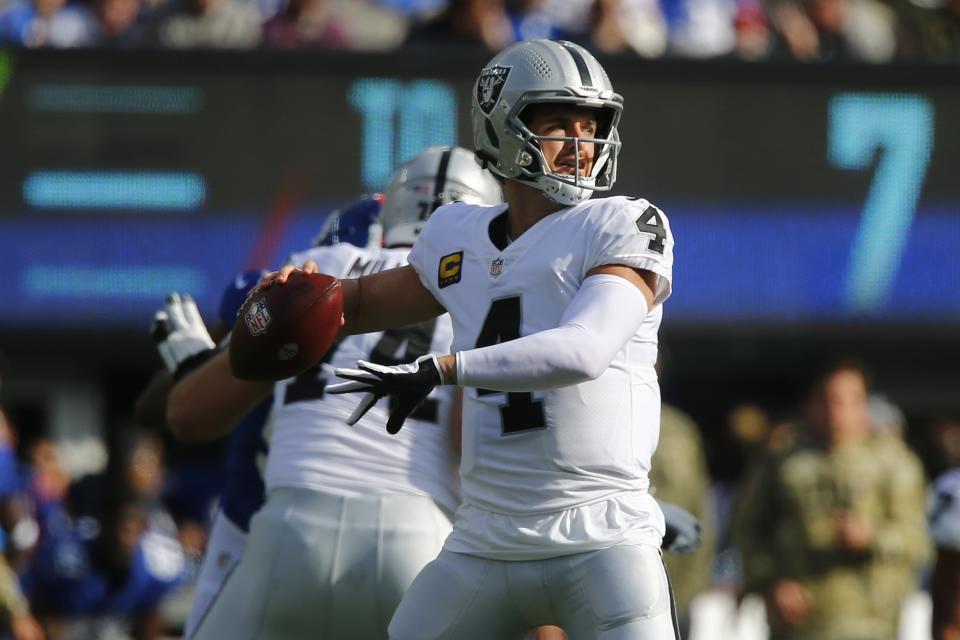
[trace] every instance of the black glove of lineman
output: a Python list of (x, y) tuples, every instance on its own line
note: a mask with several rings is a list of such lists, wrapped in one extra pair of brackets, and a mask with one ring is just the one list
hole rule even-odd
[(165, 306), (156, 312), (150, 331), (158, 351), (168, 371), (176, 377), (183, 375), (187, 370), (200, 363), (214, 353), (215, 346), (191, 296), (174, 292), (167, 297)]
[(699, 521), (693, 514), (674, 504), (662, 501), (657, 501), (665, 517), (666, 530), (660, 547), (665, 551), (683, 554), (693, 553), (701, 546), (701, 526)]
[(386, 396), (395, 397), (397, 402), (391, 410), (386, 427), (389, 434), (397, 434), (407, 417), (424, 401), (434, 388), (442, 383), (438, 365), (435, 357), (431, 355), (419, 357), (414, 363), (391, 366), (385, 366), (358, 360), (358, 369), (335, 369), (335, 374), (339, 377), (350, 381), (326, 387), (326, 392), (331, 394), (360, 393), (365, 394), (360, 403), (347, 420), (347, 425), (354, 425), (377, 401)]

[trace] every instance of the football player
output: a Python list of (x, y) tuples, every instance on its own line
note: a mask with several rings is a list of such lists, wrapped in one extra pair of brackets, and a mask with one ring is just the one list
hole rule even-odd
[[(360, 361), (357, 369), (337, 371), (346, 381), (327, 392), (365, 394), (352, 418), (356, 419), (380, 397), (392, 398), (387, 430), (396, 434), (409, 414), (439, 385), (464, 387), (461, 477), (463, 500), (441, 554), (418, 575), (390, 623), (389, 635), (396, 640), (517, 638), (534, 625), (557, 624), (574, 639), (660, 639), (678, 636), (668, 580), (660, 554), (665, 517), (648, 491), (648, 471), (659, 433), (660, 397), (656, 371), (657, 333), (671, 286), (674, 241), (664, 212), (642, 198), (614, 197), (590, 200), (594, 192), (610, 190), (616, 179), (622, 102), (601, 65), (583, 47), (567, 42), (535, 40), (516, 43), (496, 56), (479, 75), (471, 104), (476, 155), (502, 180), (507, 204), (496, 206), (453, 204), (437, 210), (423, 229), (405, 267), (344, 281), (344, 336), (420, 322), (448, 311), (454, 322), (453, 354), (394, 365)], [(293, 267), (270, 274), (260, 287), (282, 285)]]
[[(251, 517), (260, 509), (265, 499), (263, 472), (268, 449), (264, 429), (272, 398), (268, 397), (236, 424), (230, 432), (224, 455), (226, 475), (218, 511), (211, 527), (204, 558), (197, 578), (193, 604), (184, 628), (184, 638), (192, 638), (197, 625), (221, 591), (227, 576), (233, 571), (245, 547)], [(213, 342), (190, 296), (172, 295), (154, 320), (153, 333), (168, 374), (175, 374), (182, 363), (213, 348)], [(383, 200), (382, 194), (373, 194), (331, 213), (320, 234), (313, 243), (317, 246), (330, 246), (343, 242), (362, 247), (381, 242), (376, 223)], [(250, 270), (239, 274), (226, 288), (222, 295), (218, 312), (219, 326), (214, 328), (213, 335), (220, 338), (228, 332), (248, 293), (266, 272)], [(150, 423), (158, 422), (155, 414), (160, 413), (160, 422), (170, 384), (170, 375), (159, 376), (138, 401), (138, 416)], [(189, 441), (196, 434), (178, 433), (179, 438)]]
[[(451, 517), (460, 500), (452, 419), (455, 398), (452, 387), (431, 395), (410, 417), (414, 427), (397, 438), (384, 432), (390, 405), (385, 399), (361, 419), (350, 420), (355, 403), (347, 397), (326, 394), (333, 367), (351, 366), (359, 357), (390, 366), (408, 361), (426, 353), (449, 354), (452, 334), (449, 317), (433, 317), (416, 324), (346, 338), (333, 347), (323, 362), (298, 377), (271, 385), (247, 383), (233, 378), (224, 354), (215, 357), (184, 377), (172, 390), (167, 413), (172, 428), (195, 439), (214, 438), (226, 431), (235, 418), (272, 390), (274, 399), (268, 419), (270, 449), (266, 467), (267, 503), (253, 518), (243, 557), (193, 635), (197, 638), (385, 638), (387, 625), (403, 594), (422, 567), (436, 556), (451, 527)], [(431, 147), (398, 169), (386, 192), (380, 220), (385, 248), (360, 248), (343, 243), (310, 250), (291, 258), (293, 264), (312, 260), (342, 278), (354, 278), (406, 265), (406, 255), (432, 211), (449, 202), (496, 203), (502, 199), (499, 185), (464, 148)]]
[[(191, 639), (197, 625), (219, 593), (226, 578), (235, 567), (244, 549), (250, 518), (262, 506), (264, 499), (262, 468), (267, 452), (267, 445), (263, 431), (270, 405), (266, 399), (240, 420), (230, 433), (224, 452), (225, 479), (217, 513), (214, 517), (196, 584), (193, 603), (184, 628), (184, 638)], [(153, 333), (160, 353), (170, 373), (174, 375), (182, 362), (213, 347), (213, 342), (191, 297), (172, 294), (163, 309), (156, 314)], [(252, 270), (240, 274), (225, 288), (218, 313), (219, 326), (214, 329), (214, 336), (223, 336), (229, 329), (246, 295), (261, 277), (262, 272)], [(189, 440), (189, 434), (176, 434), (182, 439)]]

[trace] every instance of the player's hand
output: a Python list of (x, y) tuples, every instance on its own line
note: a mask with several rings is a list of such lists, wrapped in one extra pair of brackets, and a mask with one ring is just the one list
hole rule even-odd
[(214, 349), (215, 345), (209, 334), (192, 297), (174, 292), (168, 296), (164, 307), (156, 312), (151, 328), (151, 335), (158, 351), (168, 371), (175, 375), (185, 362)]
[(701, 525), (698, 519), (691, 513), (677, 505), (662, 501), (658, 501), (659, 505), (665, 516), (666, 530), (660, 547), (665, 551), (683, 554), (692, 553), (698, 549), (702, 543), (701, 536)]
[(396, 404), (391, 410), (386, 427), (389, 434), (397, 434), (407, 417), (424, 401), (434, 388), (443, 383), (436, 358), (431, 355), (420, 357), (414, 363), (392, 366), (385, 366), (358, 360), (358, 369), (335, 369), (335, 375), (349, 381), (327, 387), (326, 392), (332, 394), (363, 393), (364, 397), (348, 419), (346, 424), (353, 425), (380, 399), (387, 396), (396, 398)]
[(300, 267), (292, 265), (286, 265), (275, 271), (270, 272), (264, 275), (256, 286), (248, 293), (248, 298), (274, 285), (281, 285), (285, 283), (293, 272), (300, 272), (310, 274), (318, 272), (318, 266), (314, 261), (309, 260)]

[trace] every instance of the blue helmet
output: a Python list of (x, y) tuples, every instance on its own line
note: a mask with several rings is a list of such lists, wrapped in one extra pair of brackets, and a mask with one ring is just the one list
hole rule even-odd
[(228, 327), (232, 327), (236, 317), (249, 292), (267, 272), (263, 270), (249, 270), (238, 274), (234, 280), (226, 287), (222, 295), (218, 313), (218, 317), (221, 323)]
[(315, 246), (329, 246), (344, 242), (363, 248), (369, 245), (371, 241), (371, 227), (377, 222), (383, 201), (383, 194), (364, 195), (359, 200), (331, 213), (328, 218), (320, 234), (314, 241)]

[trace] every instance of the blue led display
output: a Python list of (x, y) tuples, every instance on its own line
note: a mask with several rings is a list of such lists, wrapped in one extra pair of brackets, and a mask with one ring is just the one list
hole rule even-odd
[(850, 170), (872, 169), (878, 150), (879, 155), (856, 235), (851, 243), (849, 266), (843, 286), (847, 306), (854, 310), (869, 311), (888, 300), (892, 292), (898, 264), (905, 249), (933, 148), (934, 134), (934, 111), (931, 102), (919, 95), (845, 93), (834, 97), (829, 103), (828, 146), (829, 159), (838, 168)]
[(41, 328), (40, 322), (49, 323), (48, 329), (59, 325), (146, 328), (152, 315), (167, 293), (176, 289), (194, 295), (205, 314), (215, 314), (222, 289), (238, 272), (248, 267), (276, 267), (292, 252), (307, 247), (322, 225), (329, 207), (304, 211), (293, 221), (268, 264), (250, 264), (250, 255), (263, 231), (259, 222), (249, 213), (199, 218), (168, 217), (89, 219), (59, 216), (37, 221), (34, 215), (0, 220), (0, 250), (4, 267), (0, 272), (0, 326)]
[(144, 209), (186, 212), (197, 208), (204, 203), (206, 188), (204, 179), (197, 174), (177, 172), (125, 171), (100, 172), (96, 171), (39, 171), (28, 176), (23, 183), (23, 199), (29, 205), (36, 208), (120, 210), (124, 213), (131, 209)]
[(37, 112), (78, 113), (159, 114), (187, 114), (199, 112), (205, 104), (204, 92), (199, 88), (186, 86), (67, 84), (37, 84), (28, 87), (24, 98), (28, 109)]
[[(860, 230), (860, 210), (855, 206), (841, 207), (812, 204), (712, 206), (663, 202), (677, 240), (674, 292), (665, 309), (672, 322), (708, 323), (722, 321), (773, 323), (796, 323), (859, 319), (875, 321), (960, 320), (960, 218), (948, 207), (920, 207), (894, 270), (890, 287), (897, 293), (867, 308), (850, 309), (843, 284), (847, 277), (850, 247)], [(197, 298), (205, 314), (214, 314), (223, 284), (246, 266), (272, 267), (281, 263), (290, 252), (306, 247), (321, 227), (327, 209), (302, 212), (293, 222), (269, 264), (248, 265), (248, 257), (262, 230), (250, 211), (193, 219), (175, 217), (111, 219), (111, 225), (66, 216), (43, 224), (27, 219), (0, 221), (0, 255), (4, 255), (4, 269), (0, 271), (0, 326), (36, 326), (41, 319), (53, 326), (68, 321), (73, 325), (146, 327), (155, 308), (170, 289), (186, 290)]]

